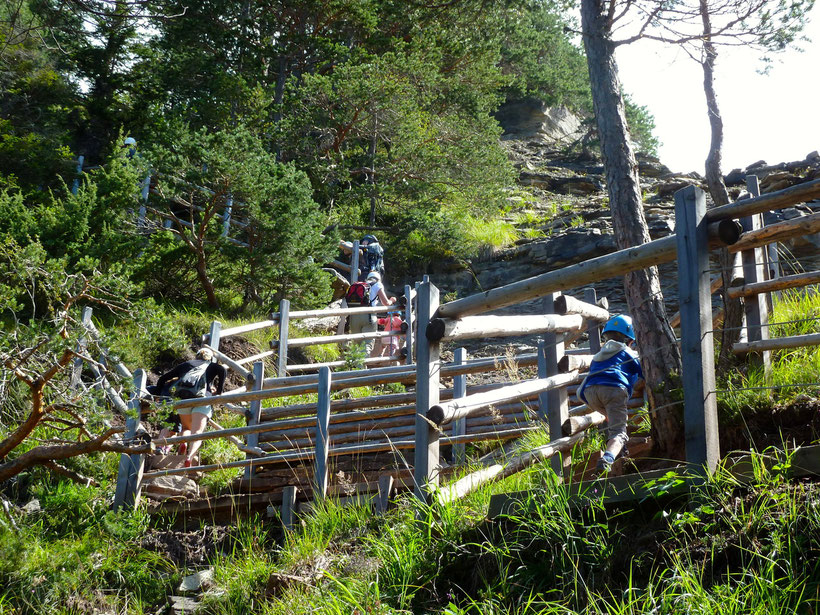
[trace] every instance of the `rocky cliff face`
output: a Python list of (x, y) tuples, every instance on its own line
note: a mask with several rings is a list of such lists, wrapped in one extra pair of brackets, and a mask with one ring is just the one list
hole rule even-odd
[[(516, 225), (523, 237), (513, 246), (487, 254), (467, 264), (445, 263), (431, 273), (431, 280), (445, 292), (456, 292), (461, 296), (499, 286), (615, 251), (603, 166), (596, 154), (577, 146), (583, 135), (581, 122), (564, 110), (546, 109), (532, 101), (501, 108), (499, 120), (505, 129), (503, 143), (519, 172), (518, 189), (511, 192), (509, 221)], [(695, 173), (675, 174), (653, 157), (640, 155), (638, 159), (647, 220), (653, 240), (674, 232), (674, 192), (688, 185), (706, 187), (702, 177)], [(770, 192), (820, 177), (820, 155), (814, 151), (801, 161), (771, 165), (760, 160), (743, 170), (735, 169), (725, 177), (734, 199), (742, 196), (746, 174), (758, 174), (762, 192)], [(786, 265), (798, 270), (820, 268), (820, 234), (782, 247)], [(595, 286), (600, 296), (607, 296), (614, 310), (624, 310), (621, 279), (612, 279)], [(676, 310), (677, 298), (675, 265), (661, 269), (662, 286), (668, 305)], [(820, 202), (778, 211), (766, 216), (767, 224), (820, 211)]]

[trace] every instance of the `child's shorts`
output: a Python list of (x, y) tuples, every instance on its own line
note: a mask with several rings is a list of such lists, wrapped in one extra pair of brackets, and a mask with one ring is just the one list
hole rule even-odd
[(212, 406), (208, 405), (203, 405), (205, 406), (200, 406), (181, 408), (177, 410), (179, 415), (187, 415), (191, 414), (196, 413), (204, 414), (207, 418), (211, 418), (213, 414), (213, 410)]

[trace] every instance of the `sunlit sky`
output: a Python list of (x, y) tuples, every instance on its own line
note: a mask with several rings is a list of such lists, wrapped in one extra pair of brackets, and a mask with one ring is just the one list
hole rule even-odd
[[(743, 168), (761, 159), (771, 164), (804, 159), (807, 154), (820, 148), (820, 3), (812, 11), (811, 19), (804, 33), (813, 41), (800, 43), (804, 52), (790, 51), (779, 55), (767, 76), (756, 72), (762, 66), (757, 55), (744, 48), (720, 48), (716, 75), (716, 89), (725, 127), (723, 166), (724, 174), (734, 168)], [(619, 47), (617, 58), (621, 79), (625, 89), (637, 104), (646, 106), (655, 117), (657, 135), (662, 143), (659, 152), (661, 161), (675, 172), (699, 171), (702, 175), (710, 137), (703, 90), (701, 68), (682, 51), (646, 41)]]

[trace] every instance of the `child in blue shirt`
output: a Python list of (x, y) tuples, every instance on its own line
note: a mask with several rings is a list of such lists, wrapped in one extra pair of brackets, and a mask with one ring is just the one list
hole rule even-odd
[(637, 354), (632, 348), (635, 342), (635, 334), (631, 317), (624, 315), (619, 315), (610, 319), (605, 325), (603, 331), (604, 344), (601, 349), (594, 357), (589, 369), (589, 373), (579, 388), (578, 395), (591, 409), (606, 414), (608, 423), (606, 447), (598, 463), (597, 469), (599, 474), (607, 473), (628, 440), (627, 429), (627, 402), (631, 397), (636, 382), (644, 377)]

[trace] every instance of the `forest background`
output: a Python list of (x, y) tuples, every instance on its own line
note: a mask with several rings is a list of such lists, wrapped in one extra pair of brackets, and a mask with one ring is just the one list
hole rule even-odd
[[(35, 259), (71, 273), (117, 278), (118, 294), (168, 305), (220, 308), (230, 313), (263, 313), (286, 297), (302, 308), (326, 304), (330, 279), (318, 269), (333, 256), (337, 235), (332, 225), (368, 225), (392, 229), (382, 236), (394, 275), (423, 271), (427, 263), (445, 257), (467, 258), (479, 248), (475, 230), (507, 208), (513, 170), (499, 142), (500, 129), (492, 114), (504, 102), (532, 96), (590, 117), (591, 101), (583, 53), (569, 40), (568, 4), (535, 1), (429, 3), (358, 0), (291, 2), (211, 1), (189, 5), (180, 2), (14, 1), (0, 7), (0, 232), (7, 258)], [(194, 198), (174, 178), (213, 189), (212, 207), (233, 196), (235, 216), (251, 220), (249, 251), (220, 240), (216, 218), (210, 235), (196, 246), (175, 240), (171, 233), (140, 234), (133, 214), (141, 180), (150, 171), (165, 200)], [(628, 106), (634, 140), (652, 150), (652, 118), (643, 108)], [(21, 309), (19, 293), (7, 286), (4, 307), (25, 318), (38, 306)], [(79, 154), (92, 170), (83, 175), (77, 195), (70, 193)], [(137, 154), (129, 159), (121, 145), (126, 136), (137, 138)]]

